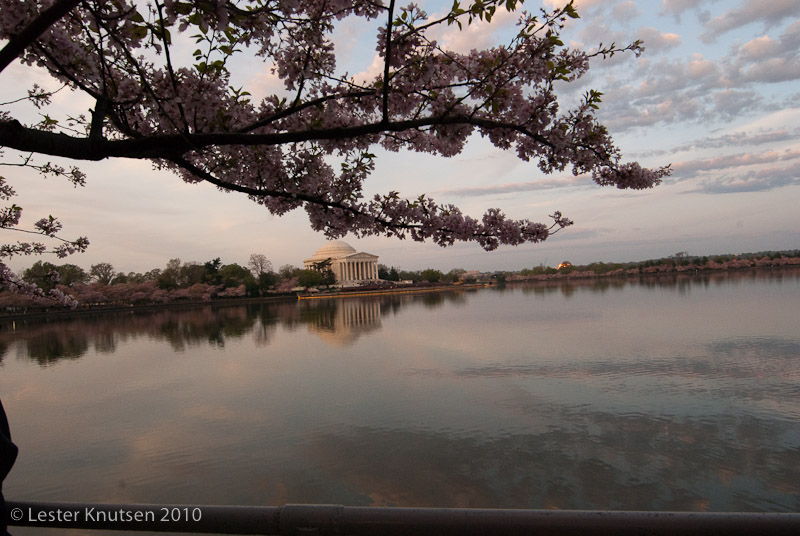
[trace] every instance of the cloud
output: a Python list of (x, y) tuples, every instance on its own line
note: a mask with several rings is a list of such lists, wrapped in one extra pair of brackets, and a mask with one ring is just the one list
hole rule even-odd
[(675, 163), (672, 167), (674, 177), (691, 175), (705, 171), (718, 170), (763, 164), (773, 164), (777, 162), (794, 160), (800, 158), (800, 151), (792, 149), (788, 149), (782, 152), (776, 151), (769, 151), (757, 154), (750, 153), (746, 153), (735, 155), (727, 155), (706, 159), (700, 159), (689, 161)]
[(776, 130), (760, 131), (755, 133), (741, 132), (737, 132), (720, 136), (702, 138), (690, 144), (678, 146), (673, 149), (674, 152), (696, 149), (710, 149), (734, 146), (771, 144), (796, 139), (800, 134), (800, 128), (793, 131), (782, 129)]
[[(687, 193), (694, 192), (715, 194), (722, 193), (749, 192), (768, 191), (783, 187), (800, 184), (800, 150), (788, 149), (783, 151), (768, 151), (760, 153), (749, 153), (726, 155), (705, 159), (699, 159), (675, 163), (672, 167), (673, 171), (672, 182), (682, 182), (706, 176), (696, 187)], [(748, 170), (737, 171), (741, 168), (751, 168)], [(727, 172), (721, 176), (718, 172)]]
[(721, 71), (716, 64), (698, 55), (689, 61), (671, 60), (663, 59), (657, 62), (652, 62), (639, 60), (638, 67), (632, 79), (641, 82), (606, 84), (604, 91), (608, 97), (605, 108), (601, 109), (604, 119), (616, 129), (700, 119), (708, 105), (706, 101), (709, 95), (718, 87), (721, 76)]
[[(600, 5), (601, 6), (605, 3), (607, 3), (606, 0), (574, 0), (574, 4), (579, 13), (580, 13), (584, 10)], [(543, 0), (544, 7), (551, 10), (564, 8), (563, 7), (567, 4), (569, 0)]]
[(467, 53), (474, 49), (483, 49), (495, 45), (499, 42), (497, 35), (502, 32), (506, 31), (518, 21), (520, 16), (519, 11), (511, 12), (498, 8), (490, 23), (476, 19), (469, 25), (464, 24), (462, 30), (456, 25), (444, 27), (444, 32), (436, 38), (442, 48), (461, 53)]
[(636, 39), (643, 40), (646, 50), (653, 52), (662, 52), (677, 47), (682, 43), (679, 35), (672, 33), (663, 33), (652, 27), (643, 27), (636, 34)]
[(372, 62), (369, 67), (365, 70), (352, 76), (352, 80), (357, 84), (361, 84), (363, 83), (368, 84), (380, 77), (382, 78), (384, 69), (384, 59), (380, 55), (376, 53), (373, 58)]
[(632, 1), (626, 1), (614, 6), (611, 13), (615, 20), (627, 21), (639, 17), (642, 13), (636, 3)]
[(703, 150), (747, 146), (774, 145), (800, 138), (800, 127), (790, 130), (785, 128), (773, 129), (758, 128), (754, 131), (742, 130), (718, 136), (711, 136), (698, 139), (685, 144), (679, 145), (666, 149), (660, 149), (628, 154), (632, 158), (643, 158), (666, 155), (697, 150)]
[(451, 188), (438, 191), (437, 194), (441, 194), (468, 197), (476, 197), (511, 193), (546, 190), (584, 186), (590, 184), (590, 181), (585, 174), (581, 176), (569, 176), (554, 178), (547, 178), (535, 181), (516, 183), (510, 183), (473, 187)]
[[(680, 57), (673, 53), (681, 47), (692, 44), (694, 38), (679, 32), (671, 33), (658, 23), (641, 28), (633, 36), (644, 40), (647, 51), (643, 57), (618, 66), (615, 62), (598, 62), (598, 68), (592, 71), (598, 78), (591, 86), (604, 92), (606, 96), (599, 115), (606, 124), (617, 133), (632, 129), (674, 124), (685, 121), (697, 124), (701, 122), (730, 121), (758, 113), (768, 112), (792, 105), (792, 97), (787, 95), (786, 84), (800, 80), (800, 19), (767, 33), (753, 35), (750, 39), (729, 40), (734, 43), (725, 53), (701, 45), (691, 57)], [(583, 25), (580, 30), (580, 40), (585, 43), (631, 40), (631, 34), (623, 34), (610, 24), (610, 17)], [(800, 11), (781, 0), (752, 20), (770, 24), (780, 22), (785, 13)], [(663, 2), (662, 12), (679, 14), (689, 8), (689, 3)], [(740, 11), (749, 13), (753, 2), (740, 3)], [(767, 84), (776, 86), (774, 90), (765, 90)]]
[[(607, 97), (602, 113), (609, 125), (618, 130), (684, 121), (702, 121), (729, 120), (784, 105), (776, 100), (780, 94), (768, 94), (760, 88), (765, 84), (776, 84), (800, 80), (800, 44), (792, 31), (787, 31), (779, 40), (766, 37), (755, 39), (734, 50), (732, 54), (721, 60), (713, 61), (698, 54), (686, 60), (664, 58), (654, 62), (644, 59), (639, 59), (635, 72), (622, 81), (607, 77), (602, 88)], [(800, 33), (800, 22), (796, 27)]]
[(800, 4), (795, 0), (771, 0), (767, 2), (760, 0), (746, 0), (740, 8), (727, 11), (721, 15), (710, 20), (705, 25), (707, 31), (700, 36), (704, 42), (712, 42), (718, 37), (723, 34), (754, 22), (763, 22), (766, 28), (777, 25), (787, 18), (800, 16)]
[(800, 185), (800, 162), (787, 167), (772, 166), (761, 170), (756, 170), (734, 177), (721, 177), (703, 181), (692, 192), (715, 194), (728, 193), (761, 192), (794, 185)]
[(719, 118), (726, 119), (734, 119), (741, 116), (743, 110), (750, 110), (757, 109), (762, 101), (761, 97), (758, 93), (751, 91), (726, 90), (717, 92), (712, 95), (713, 105), (711, 109)]
[(752, 40), (740, 47), (740, 56), (749, 60), (760, 60), (770, 56), (774, 56), (777, 48), (777, 43), (765, 34), (764, 36)]
[(662, 0), (660, 14), (665, 15), (673, 15), (676, 21), (680, 22), (682, 13), (688, 10), (697, 8), (698, 2), (695, 0)]
[(800, 20), (788, 27), (778, 39), (774, 39), (767, 35), (753, 39), (734, 49), (734, 53), (725, 61), (725, 77), (728, 85), (738, 85), (752, 83), (776, 83), (800, 79), (800, 55), (798, 51), (800, 47)]

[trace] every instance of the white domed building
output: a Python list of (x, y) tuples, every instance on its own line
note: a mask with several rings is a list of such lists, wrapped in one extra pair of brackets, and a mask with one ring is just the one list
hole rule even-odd
[(309, 269), (314, 269), (314, 264), (330, 259), (331, 263), (330, 267), (336, 278), (336, 282), (343, 285), (356, 284), (365, 281), (378, 281), (378, 256), (371, 254), (357, 251), (350, 245), (342, 241), (330, 241), (316, 251), (311, 258), (304, 260), (304, 268)]

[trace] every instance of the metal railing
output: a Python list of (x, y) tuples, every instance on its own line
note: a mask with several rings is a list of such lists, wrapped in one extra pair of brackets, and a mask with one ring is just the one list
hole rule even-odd
[(368, 535), (372, 536), (413, 535), (613, 535), (792, 535), (800, 535), (800, 513), (711, 513), (677, 512), (575, 511), (539, 510), (354, 507), (335, 505), (289, 505), (272, 507), (129, 504), (104, 504), (6, 501), (5, 517), (9, 526), (50, 527), (80, 529), (230, 534), (293, 535)]

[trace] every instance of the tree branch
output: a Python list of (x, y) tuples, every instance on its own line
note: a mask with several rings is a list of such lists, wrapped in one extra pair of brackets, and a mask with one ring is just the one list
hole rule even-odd
[(0, 146), (23, 151), (64, 157), (76, 160), (100, 160), (112, 157), (135, 158), (139, 159), (156, 158), (169, 159), (187, 152), (213, 146), (273, 146), (312, 141), (358, 138), (364, 136), (421, 129), (426, 127), (449, 125), (471, 125), (485, 130), (504, 129), (518, 131), (545, 146), (552, 146), (551, 142), (543, 136), (531, 132), (517, 124), (463, 115), (451, 115), (442, 117), (426, 117), (417, 119), (389, 122), (367, 123), (350, 127), (341, 127), (258, 134), (233, 132), (154, 135), (140, 138), (117, 140), (94, 140), (38, 130), (26, 127), (17, 121), (0, 121)]
[(389, 81), (391, 54), (393, 20), (393, 15), (395, 0), (391, 0), (388, 11), (385, 47), (384, 46), (385, 57), (383, 77), (382, 100), (382, 123), (388, 124), (389, 118), (388, 108), (389, 90)]
[(52, 6), (44, 11), (18, 34), (11, 37), (6, 45), (0, 52), (0, 73), (16, 58), (54, 23), (63, 17), (71, 10), (81, 3), (82, 0), (57, 0)]

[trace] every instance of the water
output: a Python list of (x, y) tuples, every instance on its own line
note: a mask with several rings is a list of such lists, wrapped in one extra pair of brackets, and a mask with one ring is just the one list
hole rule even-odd
[(45, 321), (6, 322), (0, 331), (0, 393), (21, 455), (3, 487), (10, 500), (265, 505), (292, 503), (458, 507), (800, 512), (800, 271), (782, 270), (610, 282), (513, 286), (464, 291), (106, 314)]

